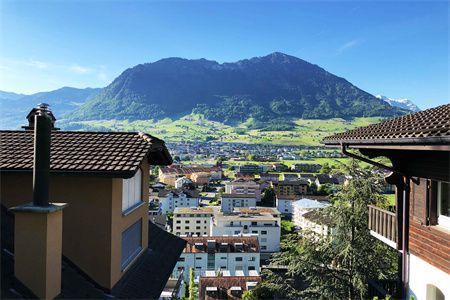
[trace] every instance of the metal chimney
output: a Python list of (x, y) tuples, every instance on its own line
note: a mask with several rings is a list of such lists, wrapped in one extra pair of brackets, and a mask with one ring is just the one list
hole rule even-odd
[(33, 174), (33, 204), (36, 206), (49, 206), (49, 187), (50, 165), (50, 152), (52, 124), (52, 116), (48, 109), (49, 105), (42, 102), (34, 111), (34, 115), (29, 117), (34, 117), (34, 151)]

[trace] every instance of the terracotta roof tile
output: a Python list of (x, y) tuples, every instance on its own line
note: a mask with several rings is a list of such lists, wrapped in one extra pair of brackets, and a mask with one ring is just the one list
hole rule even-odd
[(450, 141), (450, 103), (437, 107), (385, 121), (377, 124), (361, 127), (324, 138), (323, 143), (329, 145), (337, 145), (342, 143), (351, 144), (383, 144), (387, 143), (410, 144), (448, 144)]
[[(173, 162), (163, 141), (145, 134), (133, 132), (87, 132), (53, 131), (52, 135), (51, 152), (51, 171), (64, 173), (79, 172), (100, 172), (104, 175), (129, 177), (133, 175), (142, 161), (147, 157), (150, 163), (158, 165), (167, 165)], [(31, 171), (33, 163), (33, 149), (34, 131), (0, 131), (0, 171)]]

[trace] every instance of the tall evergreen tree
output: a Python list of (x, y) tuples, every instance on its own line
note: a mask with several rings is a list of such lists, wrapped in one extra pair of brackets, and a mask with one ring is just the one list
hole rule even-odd
[(354, 163), (347, 168), (352, 177), (350, 183), (344, 186), (333, 198), (333, 205), (323, 211), (331, 217), (335, 223), (333, 236), (320, 236), (311, 232), (304, 232), (287, 236), (282, 242), (282, 252), (273, 255), (272, 263), (280, 265), (288, 265), (288, 271), (282, 275), (269, 271), (263, 274), (267, 277), (255, 292), (262, 299), (274, 296), (291, 299), (367, 299), (367, 284), (369, 279), (395, 278), (396, 266), (396, 252), (371, 236), (368, 227), (368, 204), (386, 205), (386, 198), (380, 194), (380, 178), (374, 176), (372, 172), (360, 169)]

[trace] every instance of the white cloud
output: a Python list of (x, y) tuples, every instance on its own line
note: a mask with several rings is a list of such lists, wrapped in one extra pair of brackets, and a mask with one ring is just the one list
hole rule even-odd
[(28, 61), (24, 62), (25, 65), (33, 67), (40, 69), (46, 69), (50, 67), (50, 64), (38, 60), (30, 59)]
[(82, 74), (90, 73), (93, 70), (90, 68), (78, 65), (74, 64), (76, 65), (72, 65), (66, 68), (73, 73)]
[(361, 40), (357, 39), (353, 39), (341, 45), (337, 50), (337, 54), (340, 54), (347, 50), (352, 48), (360, 44), (361, 42)]

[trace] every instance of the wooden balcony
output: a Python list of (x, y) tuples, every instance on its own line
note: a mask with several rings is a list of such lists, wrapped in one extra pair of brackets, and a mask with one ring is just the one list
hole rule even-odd
[(397, 229), (396, 213), (388, 211), (372, 205), (368, 205), (369, 211), (369, 228), (372, 235), (395, 249), (398, 238)]

